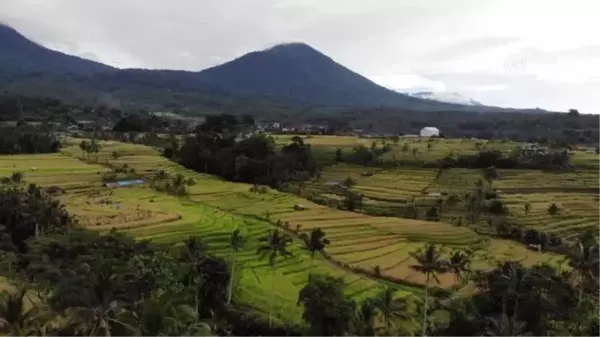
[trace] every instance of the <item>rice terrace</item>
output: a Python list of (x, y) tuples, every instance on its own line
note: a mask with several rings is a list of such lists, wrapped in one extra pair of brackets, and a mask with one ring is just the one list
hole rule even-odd
[[(14, 172), (23, 172), (23, 179), (50, 190), (84, 226), (97, 231), (117, 230), (126, 232), (141, 240), (172, 244), (194, 235), (202, 237), (216, 254), (226, 257), (231, 255), (229, 240), (232, 231), (239, 229), (250, 242), (238, 257), (242, 269), (235, 298), (265, 312), (270, 277), (268, 264), (256, 257), (257, 240), (276, 226), (294, 235), (293, 256), (279, 261), (275, 275), (276, 319), (296, 321), (301, 315), (295, 303), (297, 293), (306, 282), (307, 270), (312, 263), (312, 272), (342, 277), (348, 285), (348, 295), (358, 299), (373, 295), (385, 285), (392, 285), (401, 296), (421, 297), (425, 276), (410, 267), (416, 263), (410, 254), (429, 242), (451, 248), (476, 249), (471, 268), (486, 270), (503, 261), (518, 261), (527, 266), (542, 262), (559, 263), (562, 259), (558, 254), (530, 249), (524, 244), (486, 234), (493, 230), (485, 225), (461, 225), (456, 222), (463, 212), (457, 204), (448, 202), (448, 192), (466, 192), (482, 177), (479, 169), (447, 169), (440, 174), (434, 169), (392, 167), (380, 168), (341, 163), (327, 166), (318, 178), (294, 188), (295, 194), (268, 189), (262, 193), (252, 192), (253, 185), (229, 182), (213, 176), (194, 172), (166, 159), (152, 147), (113, 141), (99, 142), (101, 150), (86, 157), (79, 147), (81, 139), (69, 138), (60, 153), (52, 154), (2, 156), (0, 162), (0, 175), (9, 176)], [(594, 229), (598, 222), (598, 167), (587, 167), (583, 170), (561, 174), (532, 170), (500, 170), (494, 184), (501, 192), (510, 212), (509, 218), (523, 227), (538, 229), (565, 239), (584, 229)], [(106, 187), (101, 178), (116, 167), (125, 167), (148, 180), (159, 173), (193, 181), (185, 197), (178, 197), (143, 185), (118, 188)], [(423, 209), (442, 199), (449, 207), (442, 207), (441, 218), (431, 221), (398, 217), (393, 214), (368, 214), (406, 208), (409, 202)], [(318, 255), (313, 264), (300, 239), (301, 235), (317, 228), (323, 229), (330, 243), (325, 250), (328, 259)], [(312, 136), (304, 139), (318, 152), (332, 153), (331, 148), (349, 148), (366, 140), (349, 137)], [(422, 150), (426, 160), (439, 159), (447, 141), (452, 151), (472, 151), (476, 141), (436, 140), (436, 151), (429, 153), (424, 142), (400, 139)], [(342, 189), (355, 191), (364, 196), (362, 210), (348, 211), (336, 206), (343, 197), (327, 182), (352, 180), (351, 186)], [(586, 148), (575, 151), (574, 162), (597, 163), (597, 158)], [(458, 285), (454, 274), (439, 275), (439, 287), (447, 288)], [(552, 215), (547, 210), (551, 202), (560, 205), (561, 213)], [(397, 143), (393, 147), (399, 156), (408, 156)], [(526, 212), (524, 204), (532, 205)]]

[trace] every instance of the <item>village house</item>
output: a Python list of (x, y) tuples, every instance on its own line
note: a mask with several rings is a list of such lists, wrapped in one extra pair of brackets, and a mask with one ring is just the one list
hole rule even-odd
[(421, 129), (420, 134), (421, 137), (438, 137), (440, 133), (440, 131), (438, 128), (434, 127), (425, 127)]

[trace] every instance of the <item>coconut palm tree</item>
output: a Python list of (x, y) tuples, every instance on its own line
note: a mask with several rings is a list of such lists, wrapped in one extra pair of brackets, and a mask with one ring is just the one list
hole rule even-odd
[(375, 325), (375, 319), (377, 315), (377, 310), (374, 298), (368, 298), (362, 302), (356, 313), (355, 320), (355, 326), (357, 335), (362, 336), (375, 336), (374, 323)]
[[(45, 335), (45, 334), (53, 316), (53, 313), (45, 303), (45, 299), (40, 297), (36, 304), (32, 306), (32, 301), (29, 295), (30, 291), (27, 287), (21, 286), (14, 290), (6, 290), (0, 294), (0, 331), (12, 336), (37, 335)], [(29, 302), (29, 305), (25, 302)]]
[(67, 325), (67, 329), (75, 334), (84, 333), (91, 336), (101, 333), (105, 336), (111, 336), (115, 331), (119, 335), (123, 335), (124, 332), (138, 334), (138, 328), (135, 326), (137, 322), (134, 315), (125, 309), (123, 304), (115, 300), (98, 306), (90, 307), (70, 307), (65, 310), (65, 314), (68, 318)]
[[(487, 318), (487, 326), (482, 333), (482, 336), (527, 336), (532, 334), (524, 332), (525, 324), (522, 322), (510, 321), (504, 313), (500, 322), (494, 318)], [(508, 324), (502, 324), (505, 320), (509, 322)]]
[(76, 278), (63, 278), (55, 289), (56, 295), (52, 297), (52, 307), (64, 314), (66, 321), (60, 334), (80, 335), (78, 334), (94, 335), (101, 333), (106, 336), (115, 335), (137, 334), (136, 320), (128, 304), (132, 302), (133, 297), (126, 291), (119, 287), (115, 287), (118, 278), (124, 276), (119, 274), (122, 270), (114, 270), (117, 262), (114, 258), (104, 258), (99, 266), (90, 269), (90, 265), (82, 265), (82, 272), (89, 271), (85, 286)]
[(271, 268), (271, 289), (269, 305), (269, 326), (272, 327), (272, 319), (274, 299), (274, 291), (276, 263), (278, 257), (287, 257), (293, 255), (287, 249), (287, 247), (293, 240), (287, 235), (281, 232), (277, 229), (273, 229), (267, 236), (260, 239), (262, 243), (257, 249), (257, 253), (261, 259), (268, 256), (269, 264)]
[(79, 146), (82, 152), (83, 157), (85, 157), (85, 152), (86, 154), (89, 150), (89, 142), (83, 139), (79, 145)]
[(385, 326), (385, 331), (386, 335), (393, 335), (396, 328), (395, 323), (398, 319), (404, 320), (409, 319), (411, 315), (408, 315), (406, 299), (395, 297), (395, 290), (389, 287), (388, 287), (378, 293), (374, 299), (374, 306)]
[(433, 244), (428, 244), (419, 251), (410, 253), (411, 256), (419, 263), (411, 266), (412, 269), (422, 273), (426, 276), (425, 293), (422, 328), (422, 333), (424, 337), (426, 335), (427, 325), (428, 290), (430, 281), (432, 279), (439, 285), (439, 280), (437, 276), (438, 273), (443, 273), (447, 272), (447, 263), (442, 256), (440, 250)]
[(508, 296), (514, 296), (513, 311), (512, 319), (507, 323), (511, 326), (511, 330), (517, 327), (517, 321), (519, 309), (519, 294), (521, 293), (524, 282), (528, 275), (528, 271), (529, 270), (517, 267), (514, 262), (504, 262), (499, 267), (500, 272), (499, 277), (503, 290), (502, 293), (502, 315), (499, 327), (500, 331), (504, 331), (506, 323), (504, 318), (507, 318), (506, 309)]
[(161, 169), (156, 173), (155, 178), (157, 180), (164, 180), (168, 177), (168, 173), (163, 169)]
[(207, 246), (202, 242), (200, 238), (196, 237), (190, 237), (184, 241), (184, 248), (181, 255), (181, 259), (185, 262), (195, 262), (204, 257), (207, 249)]
[(569, 254), (568, 258), (569, 266), (572, 267), (578, 276), (579, 287), (578, 304), (579, 306), (582, 301), (584, 289), (587, 284), (594, 281), (598, 277), (599, 263), (599, 251), (597, 245), (589, 245), (587, 246), (579, 239)]
[[(203, 331), (210, 333), (210, 326), (204, 322), (198, 322), (198, 312), (181, 297), (168, 292), (154, 291), (148, 300), (139, 302), (134, 309), (141, 335), (151, 336), (166, 335), (198, 335), (197, 333)], [(189, 333), (193, 331), (197, 331), (192, 334)]]
[(227, 301), (228, 305), (231, 301), (233, 292), (233, 287), (235, 271), (237, 259), (238, 252), (242, 249), (246, 241), (246, 239), (240, 234), (240, 230), (236, 228), (232, 233), (230, 237), (230, 246), (233, 250), (233, 257), (230, 278), (230, 284), (228, 290), (228, 296)]
[(196, 302), (196, 308), (199, 308), (199, 299), (198, 286), (201, 281), (198, 277), (197, 265), (206, 257), (207, 246), (200, 238), (192, 236), (185, 240), (182, 251), (181, 250), (180, 260), (186, 268), (184, 280), (186, 286), (191, 286), (195, 293), (194, 297)]
[(465, 275), (469, 270), (471, 259), (471, 253), (460, 250), (454, 250), (450, 255), (448, 259), (448, 267), (449, 271), (453, 273), (455, 277), (455, 283), (458, 285), (460, 281), (464, 279)]
[(329, 240), (325, 238), (326, 234), (321, 228), (313, 228), (308, 236), (308, 234), (304, 233), (301, 236), (302, 240), (304, 241), (305, 247), (310, 253), (311, 257), (308, 272), (308, 282), (310, 282), (312, 274), (312, 269), (314, 257), (316, 252), (320, 252), (322, 253), (326, 245), (330, 244)]

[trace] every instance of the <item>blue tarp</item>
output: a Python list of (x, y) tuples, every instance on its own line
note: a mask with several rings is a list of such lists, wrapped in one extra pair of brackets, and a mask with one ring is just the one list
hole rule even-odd
[(105, 186), (110, 187), (124, 187), (134, 185), (143, 184), (144, 182), (145, 181), (141, 179), (137, 179), (135, 180), (128, 180), (113, 182), (109, 182), (105, 183)]

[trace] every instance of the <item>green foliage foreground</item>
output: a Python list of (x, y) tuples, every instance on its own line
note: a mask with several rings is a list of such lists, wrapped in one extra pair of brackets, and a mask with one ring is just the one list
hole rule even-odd
[[(572, 271), (560, 271), (548, 265), (540, 265), (528, 268), (517, 263), (507, 262), (488, 272), (470, 272), (469, 267), (470, 252), (442, 254), (438, 247), (431, 245), (414, 254), (415, 262), (412, 268), (425, 274), (434, 282), (441, 273), (452, 273), (477, 289), (470, 298), (459, 296), (459, 288), (448, 294), (431, 293), (424, 303), (415, 303), (404, 297), (396, 297), (394, 289), (386, 288), (375, 296), (358, 303), (344, 294), (346, 285), (342, 280), (316, 274), (298, 294), (298, 305), (302, 305), (305, 327), (277, 326), (254, 315), (231, 300), (231, 275), (236, 273), (236, 265), (209, 253), (201, 238), (191, 237), (175, 247), (160, 246), (147, 241), (137, 241), (123, 234), (112, 231), (103, 235), (80, 228), (63, 207), (34, 185), (27, 188), (11, 187), (0, 188), (0, 237), (2, 271), (7, 280), (0, 298), (0, 333), (11, 335), (341, 335), (405, 335), (420, 332), (429, 335), (598, 335), (598, 245), (594, 242), (581, 242), (574, 247), (568, 261)], [(275, 271), (278, 260), (289, 254), (286, 248), (291, 239), (286, 234), (273, 229), (257, 251), (257, 258), (264, 256)], [(324, 233), (316, 231), (304, 239), (308, 250), (318, 252), (326, 243)], [(232, 250), (237, 251), (245, 242), (235, 231), (230, 240)]]

